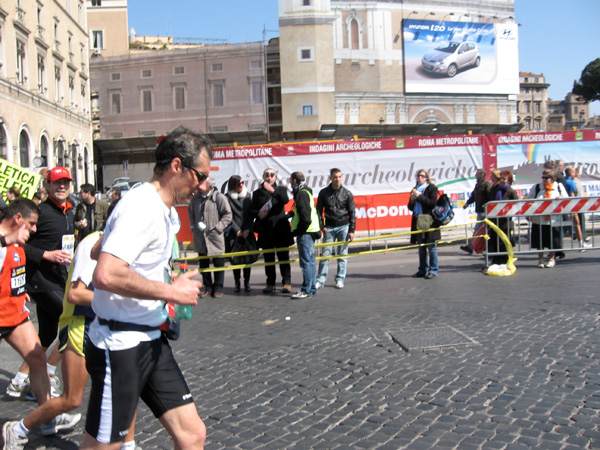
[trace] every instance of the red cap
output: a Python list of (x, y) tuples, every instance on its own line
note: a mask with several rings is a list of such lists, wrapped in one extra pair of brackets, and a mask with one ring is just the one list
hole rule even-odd
[(73, 179), (71, 178), (69, 170), (63, 167), (56, 167), (52, 169), (47, 173), (47, 180), (48, 182), (57, 181), (63, 179), (67, 179), (71, 181), (73, 181)]

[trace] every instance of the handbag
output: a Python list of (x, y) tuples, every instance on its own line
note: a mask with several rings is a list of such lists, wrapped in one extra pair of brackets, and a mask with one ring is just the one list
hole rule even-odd
[[(256, 241), (250, 237), (246, 239), (239, 237), (235, 242), (231, 250), (231, 253), (241, 252), (252, 251), (258, 250), (257, 246)], [(232, 264), (236, 265), (247, 264), (252, 264), (258, 260), (259, 254), (241, 255), (236, 255), (229, 258)]]
[(424, 231), (429, 229), (432, 227), (433, 219), (431, 215), (427, 214), (419, 214), (417, 217), (417, 222), (416, 226), (417, 230)]
[(476, 232), (471, 240), (471, 247), (473, 251), (477, 254), (481, 254), (485, 249), (485, 240), (482, 236), (486, 234), (486, 226), (482, 225)]

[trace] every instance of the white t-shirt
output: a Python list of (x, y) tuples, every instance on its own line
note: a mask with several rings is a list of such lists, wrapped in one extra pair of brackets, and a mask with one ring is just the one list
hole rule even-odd
[(80, 279), (86, 286), (90, 286), (97, 262), (91, 258), (91, 250), (101, 236), (101, 233), (94, 233), (85, 237), (79, 244), (75, 253), (75, 256), (72, 262), (73, 268), (70, 280), (71, 284)]
[[(167, 208), (153, 185), (145, 183), (129, 192), (119, 202), (106, 223), (102, 251), (110, 254), (126, 262), (132, 270), (150, 281), (168, 282), (170, 278), (170, 262), (174, 236), (179, 231), (180, 221), (175, 208)], [(96, 288), (92, 305), (94, 311), (98, 317), (109, 320), (153, 326), (159, 327), (166, 319), (168, 314), (164, 301), (126, 297)], [(100, 325), (97, 319), (90, 325), (89, 338), (100, 349), (121, 350), (134, 347), (141, 342), (159, 338), (160, 331), (141, 332), (135, 331), (112, 331), (105, 325)]]

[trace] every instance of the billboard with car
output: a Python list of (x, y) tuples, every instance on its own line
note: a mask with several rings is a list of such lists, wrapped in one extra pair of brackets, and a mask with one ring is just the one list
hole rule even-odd
[(513, 23), (489, 23), (436, 21), (412, 19), (404, 19), (403, 26), (405, 93), (451, 93), (474, 94), (519, 94), (519, 84), (517, 25)]

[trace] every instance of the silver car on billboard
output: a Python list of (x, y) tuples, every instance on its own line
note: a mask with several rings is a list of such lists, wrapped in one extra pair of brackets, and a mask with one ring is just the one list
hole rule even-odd
[(422, 66), (425, 71), (432, 73), (445, 74), (450, 77), (454, 77), (460, 69), (471, 66), (478, 67), (481, 61), (481, 57), (477, 45), (472, 42), (463, 42), (451, 41), (441, 45), (436, 48), (425, 53), (422, 58)]

